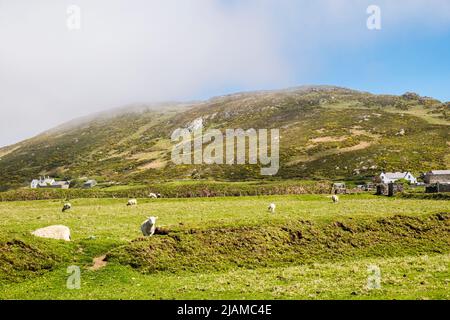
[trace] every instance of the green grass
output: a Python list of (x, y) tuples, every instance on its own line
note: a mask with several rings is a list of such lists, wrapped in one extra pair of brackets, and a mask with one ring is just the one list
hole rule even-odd
[[(196, 273), (185, 272), (176, 274), (162, 273), (146, 275), (126, 266), (109, 266), (98, 271), (82, 270), (81, 275), (81, 288), (77, 290), (66, 290), (66, 280), (68, 276), (65, 268), (58, 269), (41, 277), (25, 281), (21, 283), (4, 286), (0, 294), (0, 299), (450, 299), (450, 292), (448, 288), (450, 281), (449, 263), (450, 255), (423, 255), (414, 257), (365, 259), (342, 263), (334, 262), (277, 268), (241, 269), (224, 272)], [(381, 289), (367, 289), (368, 265), (377, 265), (381, 270)]]
[[(72, 199), (73, 210), (61, 213), (61, 201), (0, 202), (0, 299), (202, 299), (206, 298), (249, 299), (448, 299), (450, 294), (449, 283), (450, 244), (448, 218), (440, 213), (450, 212), (450, 202), (443, 200), (401, 199), (363, 195), (341, 196), (341, 202), (335, 206), (326, 195), (242, 197), (175, 199), (138, 199), (138, 207), (126, 207), (126, 199)], [(72, 229), (72, 242), (33, 238), (29, 233), (34, 229), (53, 224), (64, 224)], [(170, 230), (169, 235), (142, 239), (139, 230), (140, 223), (150, 215), (159, 216), (158, 224)], [(380, 266), (382, 274), (382, 288), (378, 290), (367, 290), (367, 268), (371, 263)], [(81, 266), (81, 290), (68, 290), (65, 286), (67, 277), (66, 268), (71, 265)], [(108, 263), (105, 268), (95, 271), (88, 270), (93, 258), (108, 253)], [(265, 209), (269, 202), (277, 203), (277, 213), (272, 216)]]
[(104, 187), (99, 186), (95, 188), (97, 189), (101, 188), (104, 191), (109, 191), (113, 192), (115, 191), (130, 190), (142, 188), (143, 188), (147, 187), (144, 185), (118, 185), (114, 186), (110, 186)]
[(173, 199), (138, 199), (138, 207), (126, 207), (127, 199), (71, 199), (73, 209), (65, 213), (61, 213), (62, 202), (58, 200), (42, 201), (25, 201), (0, 203), (0, 226), (1, 234), (19, 235), (44, 225), (60, 223), (69, 226), (72, 230), (73, 240), (80, 240), (91, 235), (125, 241), (134, 239), (140, 235), (139, 225), (142, 220), (152, 215), (159, 216), (158, 224), (172, 228), (183, 222), (185, 228), (205, 228), (236, 225), (257, 225), (268, 221), (266, 208), (269, 203), (273, 202), (277, 204), (277, 215), (269, 217), (272, 222), (288, 222), (292, 219), (300, 219), (330, 222), (342, 217), (363, 218), (392, 216), (396, 214), (423, 215), (449, 211), (450, 203), (445, 201), (388, 198), (363, 194), (351, 196), (341, 196), (339, 205), (333, 205), (328, 195), (275, 196)]
[(431, 124), (444, 125), (448, 126), (449, 125), (450, 125), (449, 121), (444, 118), (440, 117), (438, 117), (442, 115), (439, 113), (434, 114), (429, 111), (420, 106), (416, 106), (412, 107), (407, 110), (401, 110), (393, 108), (387, 108), (386, 111), (388, 112), (404, 114), (408, 114), (422, 118)]

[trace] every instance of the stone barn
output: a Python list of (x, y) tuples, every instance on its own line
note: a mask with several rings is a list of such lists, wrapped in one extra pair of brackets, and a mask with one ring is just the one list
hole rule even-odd
[(347, 192), (347, 191), (345, 183), (341, 182), (337, 182), (339, 183), (334, 183), (332, 184), (331, 193), (334, 194), (346, 194)]
[(450, 184), (450, 170), (435, 170), (433, 171), (427, 172), (424, 176), (424, 182), (427, 184), (434, 184), (438, 183), (445, 184), (447, 183)]
[(381, 183), (376, 186), (376, 195), (394, 196), (397, 192), (403, 192), (403, 186), (402, 184), (398, 184), (391, 182), (387, 184)]

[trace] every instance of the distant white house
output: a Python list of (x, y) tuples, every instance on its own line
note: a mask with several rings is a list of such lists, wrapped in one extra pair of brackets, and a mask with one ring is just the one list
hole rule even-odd
[(56, 181), (52, 178), (48, 177), (39, 177), (39, 179), (33, 179), (30, 185), (31, 188), (46, 187), (54, 184), (55, 182)]
[(39, 188), (53, 188), (68, 189), (70, 185), (70, 182), (66, 181), (55, 181), (55, 179), (48, 177), (39, 177), (39, 179), (33, 179), (30, 184), (30, 188), (34, 189)]
[(416, 184), (417, 183), (417, 179), (409, 172), (382, 172), (379, 176), (381, 182), (386, 184), (397, 181), (397, 180), (404, 179), (408, 181), (412, 184)]

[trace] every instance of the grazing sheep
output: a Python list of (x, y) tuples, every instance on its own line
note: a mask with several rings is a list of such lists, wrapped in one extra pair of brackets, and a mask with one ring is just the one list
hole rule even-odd
[(70, 230), (67, 226), (61, 225), (52, 225), (54, 226), (50, 226), (38, 229), (32, 232), (31, 234), (38, 237), (55, 239), (60, 240), (70, 241), (71, 239)]
[(272, 213), (276, 213), (275, 212), (276, 205), (273, 203), (272, 203), (268, 206), (268, 210)]
[(62, 209), (62, 212), (66, 212), (64, 211), (71, 209), (71, 207), (72, 207), (70, 203), (65, 203)]
[(152, 217), (154, 216), (150, 217), (142, 223), (141, 228), (141, 230), (144, 236), (151, 236), (155, 233), (156, 225), (156, 219), (158, 219), (158, 217)]
[(331, 199), (332, 198), (333, 203), (338, 203), (339, 201), (339, 197), (336, 195), (332, 195)]
[(149, 193), (148, 197), (151, 198), (161, 198), (161, 194), (159, 193)]
[(137, 200), (135, 199), (129, 199), (127, 203), (127, 206), (133, 206), (137, 205)]

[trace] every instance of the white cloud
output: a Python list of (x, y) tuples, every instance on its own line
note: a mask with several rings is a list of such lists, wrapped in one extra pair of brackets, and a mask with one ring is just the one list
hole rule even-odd
[[(0, 6), (0, 37), (1, 41), (0, 60), (0, 145), (37, 132), (76, 116), (128, 103), (160, 100), (189, 99), (209, 87), (258, 85), (263, 86), (274, 85), (288, 79), (288, 71), (277, 51), (277, 41), (266, 22), (267, 13), (248, 7), (232, 8), (218, 2), (206, 0), (186, 1), (165, 0), (161, 1), (35, 1), (3, 1)], [(69, 31), (66, 27), (66, 7), (73, 2), (81, 8), (81, 31)]]
[[(218, 92), (220, 88), (257, 88), (280, 87), (293, 84), (291, 79), (305, 79), (319, 67), (318, 53), (338, 45), (357, 46), (367, 37), (365, 9), (369, 3), (380, 5), (383, 11), (383, 23), (401, 28), (409, 20), (426, 13), (429, 26), (439, 29), (441, 24), (448, 24), (450, 15), (449, 2), (445, 0), (424, 1), (414, 0), (393, 1), (325, 0), (320, 1), (270, 0), (229, 1), (225, 0), (73, 0), (69, 1), (53, 0), (32, 1), (18, 0), (0, 0), (0, 146), (25, 138), (75, 117), (104, 109), (136, 102), (188, 99), (194, 98), (207, 92)], [(81, 8), (81, 31), (69, 31), (66, 26), (66, 8), (73, 3)]]

